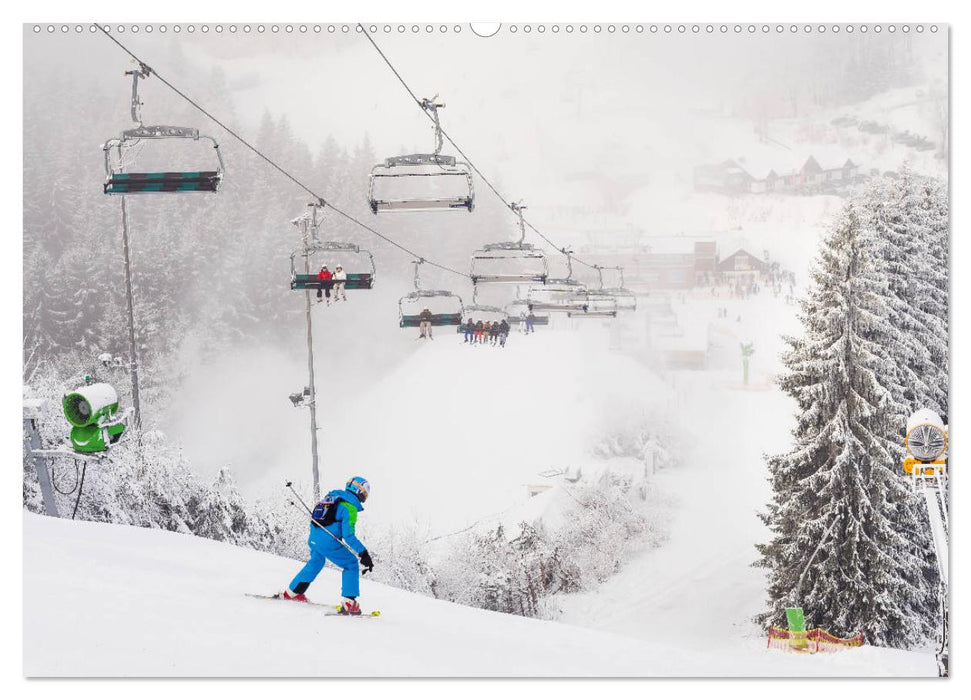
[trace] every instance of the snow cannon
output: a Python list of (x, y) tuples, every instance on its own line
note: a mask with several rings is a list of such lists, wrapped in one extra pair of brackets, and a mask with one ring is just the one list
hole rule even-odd
[(114, 388), (106, 383), (96, 383), (81, 387), (65, 395), (62, 405), (64, 416), (72, 427), (70, 436), (73, 448), (77, 451), (87, 453), (105, 451), (112, 444), (120, 439), (126, 428), (123, 421), (127, 413), (118, 414), (118, 396)]
[(903, 464), (905, 473), (909, 475), (924, 476), (936, 476), (945, 472), (947, 461), (945, 455), (947, 447), (947, 427), (941, 417), (933, 411), (925, 408), (913, 413), (907, 421), (905, 441), (905, 445), (908, 455)]

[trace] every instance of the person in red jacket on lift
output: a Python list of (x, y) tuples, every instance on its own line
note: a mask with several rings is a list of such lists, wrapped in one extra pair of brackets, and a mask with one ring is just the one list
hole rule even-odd
[(321, 284), (317, 291), (318, 304), (323, 300), (323, 296), (326, 296), (326, 302), (328, 306), (331, 304), (331, 290), (333, 287), (333, 275), (328, 269), (326, 265), (323, 265), (317, 277)]

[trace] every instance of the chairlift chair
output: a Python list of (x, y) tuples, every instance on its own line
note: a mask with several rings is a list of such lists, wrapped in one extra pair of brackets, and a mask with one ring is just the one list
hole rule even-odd
[(618, 307), (616, 298), (611, 295), (598, 290), (587, 291), (583, 296), (584, 304), (580, 309), (571, 309), (568, 313), (568, 317), (573, 318), (611, 318), (617, 316)]
[(562, 312), (581, 311), (587, 306), (586, 295), (587, 289), (585, 285), (576, 280), (572, 279), (572, 252), (566, 249), (560, 251), (567, 257), (568, 273), (567, 278), (558, 278), (548, 279), (543, 286), (530, 286), (527, 295), (527, 302), (534, 311)]
[(373, 289), (376, 273), (375, 262), (372, 254), (355, 244), (336, 241), (315, 242), (305, 250), (301, 249), (292, 252), (290, 257), (291, 269), (291, 281), (290, 286), (292, 290), (320, 289), (323, 285), (317, 277), (317, 264), (310, 264), (311, 274), (298, 273), (296, 269), (296, 258), (306, 256), (311, 259), (315, 257), (332, 272), (338, 263), (344, 268), (347, 278), (345, 284), (345, 290), (368, 290)]
[[(443, 143), (438, 111), (445, 104), (436, 102), (437, 94), (434, 98), (422, 100), (421, 106), (433, 117), (435, 136), (435, 151), (429, 154), (412, 154), (390, 157), (373, 167), (369, 177), (368, 200), (373, 213), (413, 211), (411, 212), (462, 210), (472, 211), (474, 207), (474, 186), (471, 169), (468, 164), (457, 161), (455, 157), (441, 154)], [(416, 190), (397, 197), (380, 193), (383, 183), (389, 184), (396, 181), (414, 186)], [(455, 194), (433, 190), (436, 185), (447, 185), (459, 188)]]
[[(432, 311), (432, 318), (430, 322), (432, 326), (458, 326), (462, 323), (464, 306), (460, 296), (450, 291), (444, 290), (431, 290), (421, 289), (419, 277), (419, 267), (425, 260), (414, 261), (415, 268), (414, 275), (415, 290), (399, 299), (399, 328), (412, 328), (419, 327), (421, 322), (420, 314), (426, 308)], [(439, 304), (427, 304), (429, 299), (436, 299), (447, 300), (447, 311), (437, 311), (430, 309), (432, 305), (439, 306)]]
[(613, 295), (603, 288), (603, 266), (593, 265), (599, 276), (599, 288), (595, 290), (588, 290), (585, 294), (585, 303), (580, 310), (571, 310), (567, 315), (571, 318), (598, 318), (617, 317), (617, 300)]
[(509, 206), (518, 215), (520, 234), (519, 240), (515, 242), (502, 242), (486, 244), (482, 249), (474, 251), (472, 255), (470, 275), (474, 284), (529, 283), (546, 283), (548, 276), (548, 268), (546, 256), (532, 245), (524, 243), (525, 233), (522, 210), (527, 208), (519, 203), (513, 203)]
[(519, 290), (517, 287), (517, 298), (505, 306), (505, 310), (507, 314), (507, 319), (510, 325), (517, 325), (521, 323), (525, 323), (525, 319), (531, 312), (533, 315), (533, 325), (548, 325), (550, 321), (550, 314), (537, 314), (535, 309), (530, 303), (528, 299), (519, 298)]
[[(601, 285), (599, 290), (612, 296), (616, 299), (617, 311), (636, 311), (637, 307), (637, 298), (633, 291), (626, 288), (624, 284), (624, 278), (623, 267), (605, 268), (599, 266), (595, 266), (600, 274)], [(604, 288), (602, 270), (604, 269), (616, 269), (619, 273), (620, 279), (620, 283), (619, 287)]]
[[(138, 80), (148, 78), (152, 71), (142, 63), (137, 70), (126, 71), (126, 75), (133, 75), (131, 116), (137, 127), (123, 131), (120, 138), (112, 139), (103, 144), (106, 178), (104, 184), (104, 194), (136, 194), (202, 192), (217, 192), (222, 182), (224, 171), (224, 165), (219, 145), (213, 137), (201, 134), (197, 128), (176, 126), (156, 125), (146, 126), (142, 124), (140, 114), (141, 103), (138, 97)], [(216, 170), (145, 172), (124, 172), (126, 157), (136, 147), (144, 141), (159, 141), (167, 139), (176, 139), (197, 141), (205, 140), (211, 143), (217, 158)]]
[[(477, 302), (476, 295), (477, 291), (475, 287), (473, 290), (473, 304), (463, 307), (463, 323), (471, 318), (475, 321), (479, 321), (493, 323), (498, 323), (504, 320), (510, 322), (509, 316), (507, 312), (504, 308), (492, 305), (484, 305)], [(463, 331), (463, 327), (460, 326), (456, 329), (458, 333)]]

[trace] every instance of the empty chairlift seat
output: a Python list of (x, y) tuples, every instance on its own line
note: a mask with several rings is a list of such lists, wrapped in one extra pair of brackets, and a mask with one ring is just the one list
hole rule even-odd
[[(635, 311), (637, 307), (637, 297), (633, 292), (625, 287), (624, 280), (623, 268), (618, 266), (617, 267), (607, 268), (596, 264), (594, 268), (598, 270), (600, 281), (600, 289), (597, 290), (600, 294), (612, 297), (617, 311)], [(619, 275), (619, 287), (605, 288), (603, 282), (603, 269), (614, 269), (618, 271)]]
[(451, 211), (458, 210), (472, 211), (474, 207), (474, 186), (471, 169), (466, 163), (458, 162), (455, 157), (441, 154), (443, 143), (438, 111), (445, 104), (436, 102), (435, 98), (422, 100), (422, 106), (433, 120), (435, 133), (435, 149), (433, 153), (402, 155), (388, 158), (373, 167), (369, 178), (368, 199), (373, 214), (391, 212)]
[[(218, 144), (213, 138), (199, 133), (198, 129), (186, 127), (162, 126), (140, 126), (133, 129), (125, 130), (120, 138), (110, 140), (103, 145), (106, 176), (104, 184), (104, 194), (137, 194), (203, 192), (217, 192), (223, 180), (224, 170), (222, 158)], [(124, 167), (134, 149), (145, 142), (172, 139), (210, 142), (217, 158), (217, 168), (213, 170), (134, 172), (123, 172)]]
[(569, 318), (609, 318), (616, 317), (618, 308), (616, 299), (612, 295), (599, 291), (587, 291), (584, 296), (584, 303), (580, 309), (573, 309), (568, 312)]
[(565, 279), (551, 280), (543, 286), (534, 286), (529, 288), (526, 301), (534, 311), (561, 312), (582, 311), (587, 304), (586, 287), (577, 281)]
[(369, 205), (374, 214), (392, 212), (417, 212), (463, 210), (471, 212), (474, 207), (474, 190), (471, 170), (463, 163), (457, 163), (453, 157), (430, 154), (417, 154), (390, 158), (372, 168), (369, 185)]
[(482, 249), (473, 251), (470, 275), (474, 284), (504, 284), (545, 283), (548, 277), (547, 261), (544, 254), (529, 244), (515, 243), (494, 243), (485, 245)]
[(614, 297), (618, 311), (636, 311), (637, 307), (637, 297), (633, 292), (625, 288), (621, 287), (619, 288), (607, 288), (602, 291), (609, 294)]
[(548, 278), (548, 267), (546, 256), (532, 245), (525, 243), (525, 229), (522, 211), (526, 207), (520, 203), (513, 203), (509, 206), (518, 216), (520, 235), (519, 240), (514, 242), (509, 241), (487, 244), (472, 253), (470, 276), (474, 284), (509, 284), (538, 283), (545, 284)]

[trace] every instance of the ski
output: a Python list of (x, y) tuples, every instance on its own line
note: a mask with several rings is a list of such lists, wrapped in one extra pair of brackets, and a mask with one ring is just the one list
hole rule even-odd
[(362, 611), (361, 615), (348, 615), (340, 612), (343, 606), (337, 605), (333, 606), (327, 606), (333, 608), (333, 611), (325, 613), (323, 615), (329, 616), (352, 617), (362, 617), (366, 618), (373, 617), (379, 617), (381, 614), (379, 610), (369, 611)]
[(328, 610), (323, 615), (330, 616), (353, 617), (379, 617), (381, 613), (379, 610), (364, 612), (359, 616), (340, 613), (342, 606), (333, 604), (317, 603), (310, 601), (286, 601), (281, 594), (266, 595), (262, 594), (244, 593), (248, 597), (267, 600), (275, 600), (289, 602), (299, 602), (299, 604), (315, 607), (320, 607)]
[(320, 607), (328, 609), (334, 607), (330, 604), (316, 603), (308, 600), (306, 601), (288, 601), (283, 598), (281, 594), (266, 595), (250, 593), (245, 593), (245, 595), (249, 597), (267, 600), (277, 600), (287, 602), (292, 602), (315, 607)]

